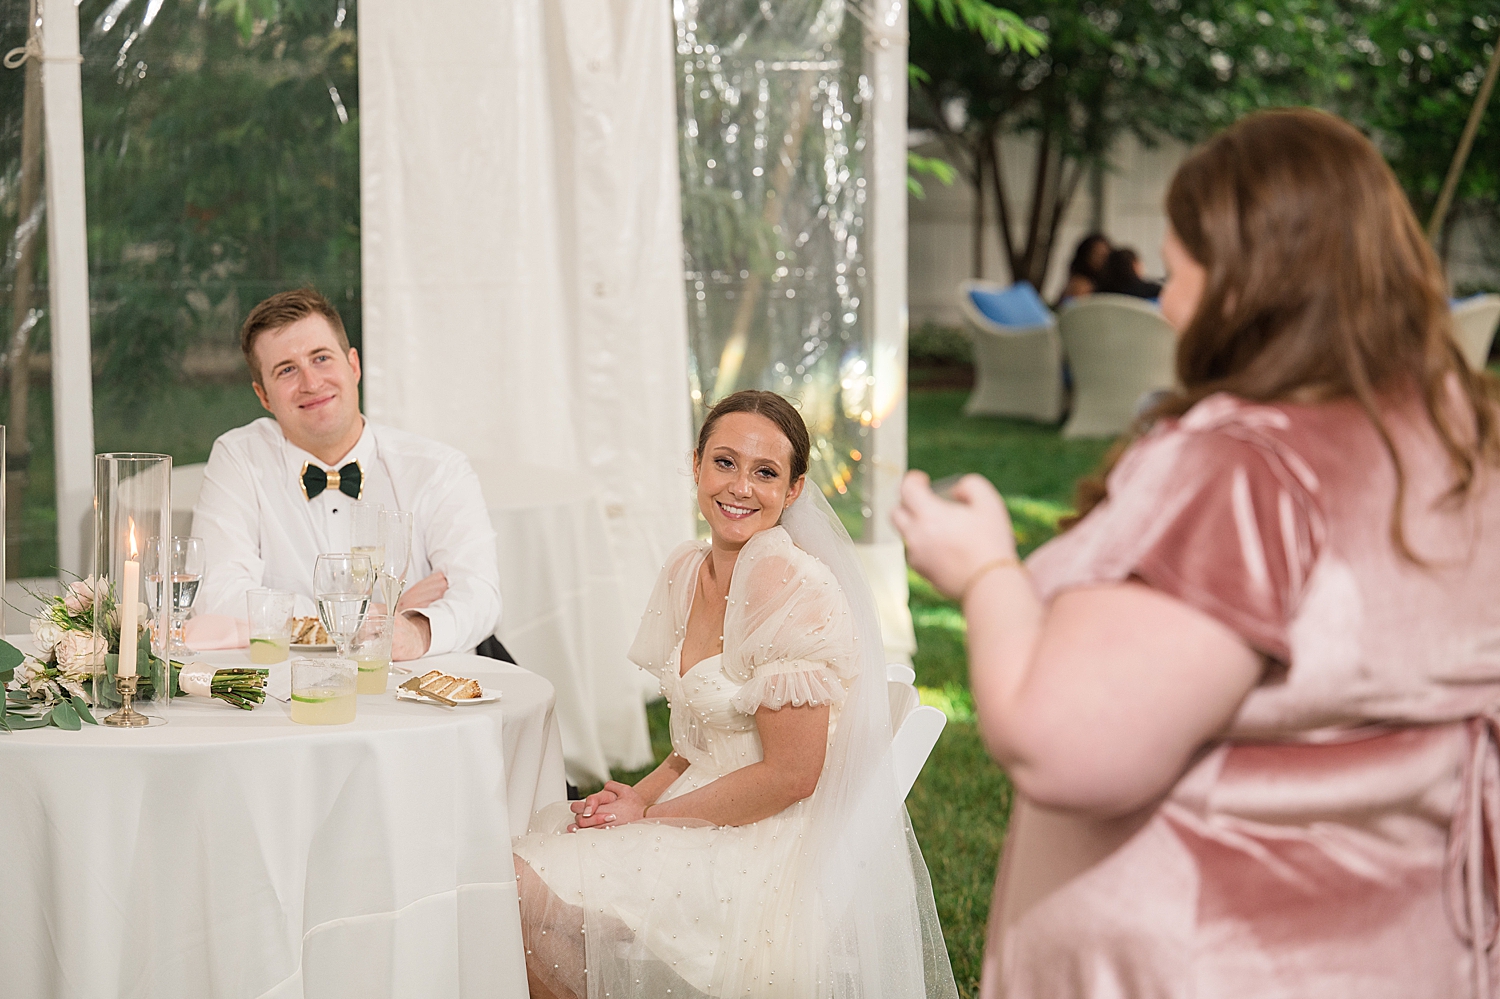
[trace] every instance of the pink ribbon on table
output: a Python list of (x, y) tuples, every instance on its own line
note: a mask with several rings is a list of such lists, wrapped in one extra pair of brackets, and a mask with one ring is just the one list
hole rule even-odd
[(202, 651), (246, 648), (249, 644), (249, 628), (247, 620), (235, 618), (228, 615), (202, 614), (195, 616), (184, 624), (184, 641), (191, 648)]

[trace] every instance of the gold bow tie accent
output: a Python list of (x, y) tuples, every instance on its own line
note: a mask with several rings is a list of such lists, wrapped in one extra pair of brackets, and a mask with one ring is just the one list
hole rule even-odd
[(311, 463), (304, 463), (298, 479), (306, 499), (310, 500), (320, 494), (326, 489), (337, 490), (357, 500), (361, 497), (363, 484), (362, 468), (358, 460), (332, 470), (326, 470), (319, 466)]

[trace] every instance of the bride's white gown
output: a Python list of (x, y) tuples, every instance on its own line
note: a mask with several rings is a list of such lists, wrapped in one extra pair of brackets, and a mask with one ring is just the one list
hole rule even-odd
[[(817, 793), (775, 815), (745, 826), (676, 825), (648, 820), (610, 828), (565, 833), (573, 813), (560, 806), (537, 814), (529, 834), (514, 841), (514, 851), (546, 885), (545, 898), (527, 897), (528, 946), (547, 946), (541, 932), (583, 936), (588, 996), (824, 996), (830, 993), (830, 970), (804, 840)], [(674, 552), (659, 580), (630, 658), (657, 676), (671, 707), (671, 744), (690, 766), (659, 800), (677, 797), (763, 759), (754, 713), (761, 706), (831, 704), (831, 743), (839, 706), (857, 670), (854, 634), (846, 601), (830, 571), (776, 528), (752, 537), (737, 562), (727, 600), (723, 653), (701, 661), (680, 676), (681, 643), (706, 544), (686, 544)]]

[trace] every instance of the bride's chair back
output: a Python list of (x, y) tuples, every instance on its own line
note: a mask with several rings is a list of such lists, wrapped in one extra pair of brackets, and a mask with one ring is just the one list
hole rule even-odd
[(894, 663), (888, 665), (887, 670), (893, 744), (894, 775), (898, 794), (905, 799), (937, 741), (946, 723), (946, 716), (937, 708), (922, 704), (914, 684), (915, 673), (908, 665)]

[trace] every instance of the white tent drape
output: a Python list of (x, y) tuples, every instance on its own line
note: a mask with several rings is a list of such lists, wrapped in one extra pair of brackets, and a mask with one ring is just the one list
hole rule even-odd
[[(621, 606), (599, 626), (619, 632), (605, 661), (591, 664), (596, 687), (575, 705), (559, 680), (559, 710), (615, 744), (602, 747), (611, 764), (633, 766), (649, 761), (637, 673), (623, 657), (636, 620), (669, 548), (692, 533), (690, 494), (683, 473), (690, 441), (670, 7), (624, 0), (517, 0), (484, 6), (445, 0), (419, 4), (365, 0), (359, 23), (363, 276), (366, 410), (371, 418), (445, 441), (468, 453), (484, 480), (514, 492), (527, 488), (519, 469), (537, 467), (582, 476), (597, 497), (609, 540), (597, 557), (617, 575)], [(564, 718), (565, 748), (572, 763), (591, 752), (569, 742)], [(522, 663), (547, 675), (549, 662)]]

